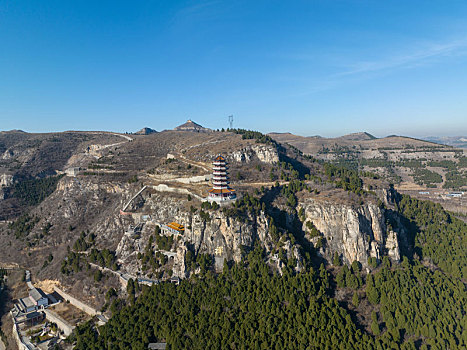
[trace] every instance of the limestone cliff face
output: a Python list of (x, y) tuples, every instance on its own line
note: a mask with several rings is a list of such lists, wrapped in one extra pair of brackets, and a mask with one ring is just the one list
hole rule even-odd
[[(142, 229), (141, 238), (137, 240), (133, 239), (127, 233), (123, 236), (117, 247), (117, 254), (120, 260), (130, 267), (130, 272), (136, 273), (138, 269), (137, 263), (134, 258), (137, 252), (142, 253), (147, 244), (149, 235), (153, 233), (156, 225), (162, 225), (174, 221), (185, 226), (185, 233), (177, 236), (170, 255), (173, 260), (173, 274), (180, 277), (186, 277), (185, 264), (185, 254), (189, 246), (196, 254), (205, 253), (214, 255), (217, 269), (221, 269), (224, 259), (239, 262), (241, 258), (242, 246), (252, 247), (256, 239), (260, 240), (267, 250), (271, 250), (272, 242), (268, 233), (268, 221), (263, 213), (257, 216), (252, 216), (243, 221), (225, 216), (220, 210), (208, 211), (210, 219), (203, 220), (199, 212), (193, 213), (181, 204), (176, 198), (157, 194), (153, 194), (150, 198), (146, 198), (146, 205), (150, 207), (149, 216), (133, 215), (135, 224), (141, 223)], [(157, 246), (154, 245), (153, 249), (157, 251)]]
[(278, 163), (279, 159), (278, 153), (276, 149), (270, 146), (260, 145), (256, 145), (252, 147), (253, 150), (256, 154), (260, 161), (271, 164)]
[[(93, 232), (98, 235), (100, 241), (105, 242), (106, 247), (112, 247), (115, 243), (115, 236), (121, 234), (123, 227), (121, 223), (121, 218), (116, 214), (122, 206), (122, 193), (128, 189), (128, 185), (119, 185), (111, 183), (96, 183), (91, 180), (84, 177), (80, 178), (63, 177), (58, 183), (56, 191), (41, 204), (38, 216), (47, 216), (47, 221), (54, 225), (54, 229), (59, 230), (60, 227), (66, 227), (69, 225), (83, 227), (87, 227)], [(61, 233), (55, 236), (58, 241), (70, 239), (74, 234), (65, 229), (65, 233)]]
[[(151, 277), (150, 271), (142, 271), (141, 261), (137, 258), (138, 252), (143, 254), (157, 225), (161, 226), (174, 221), (185, 226), (184, 234), (174, 236), (174, 243), (169, 251), (160, 251), (155, 241), (151, 248), (169, 257), (169, 267), (175, 276), (186, 277), (189, 269), (186, 265), (185, 257), (188, 249), (197, 254), (208, 254), (214, 256), (217, 270), (221, 270), (224, 260), (241, 261), (243, 247), (252, 248), (257, 240), (261, 243), (269, 257), (272, 264), (276, 263), (280, 271), (280, 262), (272, 251), (276, 248), (269, 234), (268, 218), (262, 211), (257, 215), (251, 214), (247, 217), (228, 217), (220, 210), (205, 210), (209, 217), (197, 210), (190, 210), (190, 204), (184, 195), (160, 193), (149, 189), (132, 202), (140, 204), (131, 206), (132, 214), (121, 215), (119, 211), (137, 189), (126, 184), (96, 183), (84, 178), (72, 178), (64, 177), (59, 181), (56, 192), (42, 204), (44, 210), (49, 208), (48, 202), (60, 204), (49, 209), (52, 215), (48, 220), (57, 229), (63, 225), (60, 221), (78, 226), (84, 222), (96, 236), (97, 247), (115, 250), (123, 272), (133, 275)], [(306, 222), (310, 220), (323, 235), (325, 243), (318, 253), (330, 261), (336, 251), (348, 265), (356, 259), (366, 268), (368, 257), (372, 256), (381, 259), (385, 254), (397, 262), (400, 258), (400, 244), (405, 245), (405, 235), (402, 225), (394, 224), (395, 229), (388, 229), (385, 224), (387, 212), (371, 202), (361, 206), (334, 203), (330, 201), (320, 201), (308, 196), (300, 201), (298, 206), (304, 209), (305, 219), (302, 230), (307, 231)], [(293, 256), (297, 259), (297, 270), (300, 270), (300, 249), (287, 240), (281, 246), (289, 258)], [(57, 243), (72, 244), (71, 233), (56, 235)], [(295, 221), (292, 217), (286, 216), (287, 225), (291, 227)], [(317, 243), (315, 237), (312, 242)]]
[(9, 174), (0, 174), (0, 186), (5, 186), (5, 187), (9, 186), (13, 184), (13, 175)]
[(388, 231), (385, 222), (385, 214), (377, 205), (370, 203), (357, 207), (349, 205), (318, 201), (311, 198), (308, 198), (299, 204), (304, 210), (306, 219), (302, 229), (306, 231), (306, 221), (311, 221), (319, 231), (323, 234), (325, 241), (323, 248), (320, 249), (320, 254), (331, 262), (333, 254), (337, 252), (345, 263), (350, 264), (355, 260), (360, 262), (365, 267), (369, 266), (367, 261), (369, 257), (375, 257), (381, 259), (383, 255), (387, 255), (395, 261), (400, 261), (400, 251), (399, 247), (400, 237), (405, 232)]
[(240, 163), (250, 163), (255, 155), (260, 161), (265, 163), (272, 164), (277, 163), (279, 160), (278, 152), (274, 147), (266, 145), (252, 145), (254, 146), (249, 146), (238, 151), (232, 152), (229, 156), (230, 159)]

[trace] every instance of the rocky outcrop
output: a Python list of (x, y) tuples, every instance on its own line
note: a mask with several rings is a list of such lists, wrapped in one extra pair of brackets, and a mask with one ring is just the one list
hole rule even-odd
[(4, 160), (8, 160), (13, 158), (14, 156), (14, 154), (12, 150), (6, 150), (2, 155), (0, 158), (0, 159)]
[(255, 155), (260, 161), (265, 163), (272, 164), (279, 162), (279, 158), (277, 150), (274, 147), (265, 145), (252, 145), (254, 146), (249, 146), (235, 152), (233, 152), (228, 156), (234, 161), (240, 163), (247, 163), (251, 162), (254, 158)]
[(13, 175), (7, 174), (0, 174), (0, 187), (3, 186), (7, 187), (13, 184)]
[[(262, 211), (258, 216), (254, 215), (243, 221), (227, 216), (220, 210), (208, 211), (209, 219), (203, 219), (199, 212), (190, 212), (177, 198), (153, 193), (150, 198), (146, 198), (145, 212), (149, 212), (149, 216), (140, 223), (136, 215), (134, 224), (142, 223), (141, 239), (133, 239), (130, 234), (123, 235), (116, 250), (118, 258), (124, 263), (128, 273), (135, 274), (141, 271), (135, 255), (139, 252), (143, 253), (149, 241), (149, 237), (154, 231), (156, 224), (160, 226), (174, 221), (185, 226), (185, 231), (183, 235), (175, 235), (176, 242), (172, 248), (172, 254), (165, 252), (173, 261), (173, 275), (186, 278), (185, 255), (188, 248), (196, 254), (209, 254), (215, 256), (216, 269), (222, 269), (224, 260), (233, 260), (237, 262), (241, 261), (243, 245), (252, 248), (256, 239), (259, 239), (268, 251), (272, 249), (273, 245), (268, 233), (269, 227), (266, 217)], [(157, 247), (154, 243), (153, 249), (157, 252)]]
[(273, 147), (264, 145), (256, 145), (252, 147), (252, 148), (259, 160), (265, 163), (273, 164), (279, 162), (279, 158), (277, 150)]
[(345, 263), (350, 264), (355, 260), (360, 262), (364, 267), (368, 267), (368, 257), (374, 257), (381, 259), (383, 255), (387, 255), (395, 261), (400, 261), (400, 238), (406, 233), (401, 230), (387, 230), (384, 211), (374, 204), (370, 203), (356, 207), (350, 205), (316, 201), (310, 197), (299, 204), (304, 210), (306, 219), (302, 230), (307, 231), (306, 222), (310, 220), (323, 235), (325, 241), (320, 251), (321, 255), (330, 261), (336, 251)]

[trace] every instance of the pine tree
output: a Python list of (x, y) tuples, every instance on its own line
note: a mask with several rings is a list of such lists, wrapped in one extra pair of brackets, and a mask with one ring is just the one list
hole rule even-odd
[(336, 266), (341, 266), (341, 262), (339, 254), (336, 251), (333, 256), (333, 265)]
[(352, 299), (352, 304), (356, 307), (358, 307), (359, 303), (359, 297), (357, 293), (358, 292), (354, 292)]

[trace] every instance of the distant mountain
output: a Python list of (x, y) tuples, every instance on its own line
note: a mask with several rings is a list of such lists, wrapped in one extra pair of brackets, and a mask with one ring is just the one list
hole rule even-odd
[(424, 139), (424, 140), (440, 144), (447, 145), (460, 148), (467, 148), (467, 137), (465, 136), (456, 136), (448, 137), (450, 136), (443, 137), (429, 136), (422, 139)]
[[(421, 140), (409, 137), (392, 135), (382, 138), (377, 138), (370, 134), (365, 132), (360, 132), (333, 138), (328, 138), (316, 136), (305, 137), (288, 133), (273, 133), (267, 134), (277, 141), (283, 143), (287, 143), (296, 147), (307, 154), (319, 157), (326, 155), (325, 158), (329, 158), (330, 154), (341, 152), (344, 149), (350, 149), (363, 151), (365, 149), (370, 151), (382, 148), (399, 149), (425, 147), (434, 147), (445, 148), (445, 145), (439, 145), (427, 140)], [(374, 157), (372, 152), (368, 157)]]
[(135, 132), (135, 135), (147, 135), (155, 133), (157, 133), (157, 131), (148, 127), (145, 127), (143, 128), (137, 132)]
[(0, 131), (0, 133), (4, 134), (8, 133), (12, 134), (10, 133), (21, 133), (25, 134), (26, 132), (22, 130), (16, 129), (12, 129), (14, 130), (10, 130)]
[(319, 135), (307, 136), (300, 136), (293, 134), (289, 132), (279, 133), (281, 132), (272, 132), (267, 134), (273, 138), (287, 139), (289, 137), (295, 139), (295, 138), (318, 139), (325, 139), (325, 138)]
[[(334, 138), (306, 137), (285, 133), (272, 133), (268, 135), (278, 142), (294, 146), (304, 153), (323, 161), (330, 161), (360, 170), (373, 172), (385, 179), (400, 186), (407, 190), (421, 190), (429, 188), (448, 189), (455, 189), (464, 188), (466, 179), (463, 175), (467, 168), (460, 159), (466, 153), (460, 147), (467, 149), (467, 137), (437, 138), (433, 137), (422, 140), (409, 137), (393, 135), (381, 138), (377, 138), (367, 133), (362, 132)], [(460, 174), (455, 177), (445, 177), (449, 169), (443, 167), (447, 159)]]
[(212, 132), (212, 130), (204, 127), (191, 120), (188, 120), (187, 122), (181, 125), (177, 126), (174, 130), (178, 131), (182, 131), (201, 132)]
[(356, 132), (358, 133), (353, 133), (339, 137), (339, 139), (343, 140), (356, 141), (372, 140), (376, 139), (376, 137), (366, 132)]

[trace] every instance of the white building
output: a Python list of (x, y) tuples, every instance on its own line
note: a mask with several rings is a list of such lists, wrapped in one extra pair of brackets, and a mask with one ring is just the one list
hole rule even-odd
[(446, 195), (448, 197), (457, 198), (461, 198), (464, 193), (462, 192), (451, 192)]
[(80, 167), (70, 167), (65, 170), (65, 174), (68, 176), (73, 177), (77, 176), (80, 170), (81, 170)]

